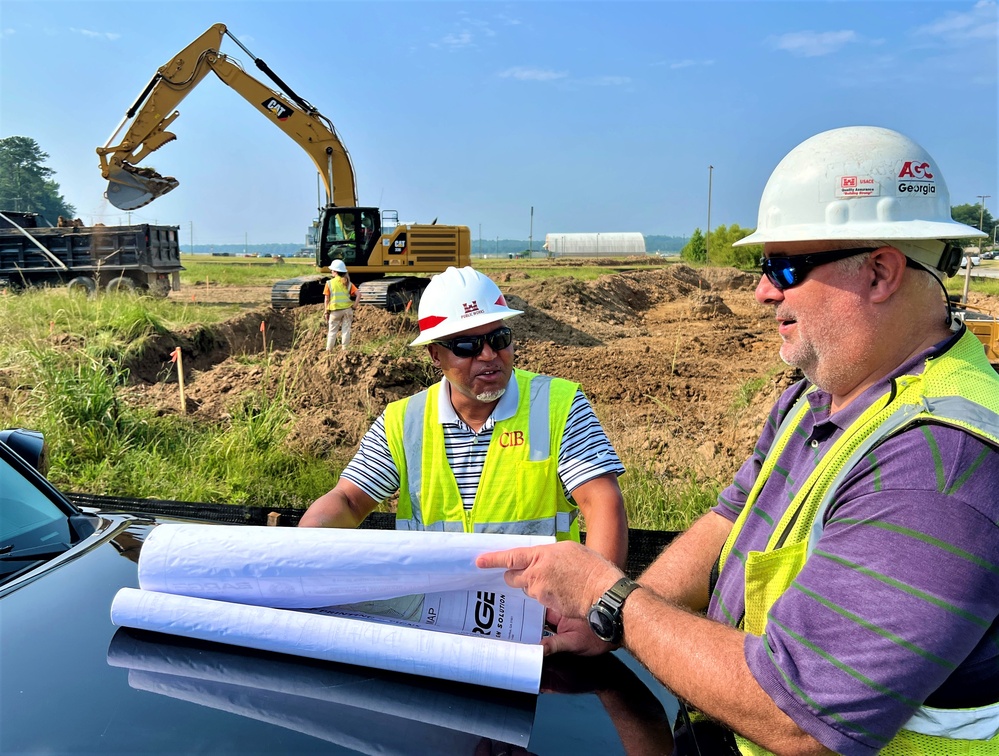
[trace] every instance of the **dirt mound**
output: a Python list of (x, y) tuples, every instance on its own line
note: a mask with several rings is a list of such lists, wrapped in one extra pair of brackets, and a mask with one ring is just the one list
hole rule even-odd
[[(512, 306), (525, 313), (510, 322), (516, 336), (516, 366), (578, 381), (592, 401), (607, 432), (629, 466), (641, 465), (666, 476), (690, 474), (724, 479), (748, 454), (770, 400), (794, 376), (780, 365), (768, 313), (753, 301), (754, 277), (732, 269), (698, 271), (679, 263), (655, 269), (612, 273), (590, 281), (513, 272), (494, 276)], [(439, 379), (423, 350), (407, 347), (418, 332), (414, 313), (393, 314), (367, 306), (355, 309), (351, 350), (325, 352), (325, 326), (319, 306), (277, 311), (270, 309), (268, 288), (205, 287), (192, 294), (201, 301), (239, 302), (247, 311), (216, 327), (200, 326), (151, 338), (140, 358), (131, 361), (130, 399), (165, 413), (179, 411), (176, 369), (169, 356), (178, 345), (183, 351), (188, 414), (198, 422), (224, 424), (235, 414), (280, 398), (293, 414), (291, 447), (322, 455), (354, 450), (361, 436), (387, 403), (411, 394)], [(736, 401), (752, 381), (763, 385), (762, 395), (746, 407)]]

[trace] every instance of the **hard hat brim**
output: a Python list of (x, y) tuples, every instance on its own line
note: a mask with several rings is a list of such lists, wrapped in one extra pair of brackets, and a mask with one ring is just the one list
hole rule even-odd
[(957, 222), (909, 221), (888, 223), (851, 223), (838, 226), (824, 223), (791, 225), (770, 229), (759, 229), (752, 234), (733, 243), (735, 247), (767, 243), (807, 241), (833, 241), (866, 239), (890, 241), (895, 240), (945, 240), (988, 237), (988, 235), (970, 226)]
[(411, 342), (409, 346), (419, 346), (450, 337), (468, 330), (474, 329), (487, 324), (501, 321), (521, 315), (523, 311), (508, 309), (503, 312), (495, 312), (483, 313), (462, 319), (451, 318), (437, 326), (422, 332), (415, 340)]

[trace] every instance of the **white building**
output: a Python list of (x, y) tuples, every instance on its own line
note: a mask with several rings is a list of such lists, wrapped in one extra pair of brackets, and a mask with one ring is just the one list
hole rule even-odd
[(607, 233), (547, 233), (543, 249), (553, 256), (584, 257), (597, 257), (646, 255), (644, 236), (638, 232), (609, 232)]

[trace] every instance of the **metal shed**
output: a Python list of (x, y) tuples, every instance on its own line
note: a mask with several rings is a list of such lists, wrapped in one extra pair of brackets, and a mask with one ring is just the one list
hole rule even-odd
[(596, 233), (548, 233), (543, 247), (552, 256), (593, 257), (646, 255), (644, 236), (638, 232), (600, 232)]

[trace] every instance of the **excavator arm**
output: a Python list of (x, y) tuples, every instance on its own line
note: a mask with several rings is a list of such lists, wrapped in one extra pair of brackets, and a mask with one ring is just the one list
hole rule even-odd
[[(330, 121), (308, 102), (298, 96), (221, 24), (215, 24), (156, 72), (104, 146), (97, 149), (102, 174), (109, 182), (105, 197), (120, 210), (132, 210), (141, 207), (177, 187), (179, 181), (139, 165), (149, 154), (176, 139), (176, 135), (167, 130), (180, 114), (174, 109), (211, 71), (305, 150), (315, 165), (325, 185), (328, 205), (357, 206), (355, 177), (350, 157)], [(226, 34), (237, 43), (280, 89), (274, 91), (243, 70), (237, 61), (218, 51)], [(124, 129), (124, 135), (119, 142), (113, 143)]]

